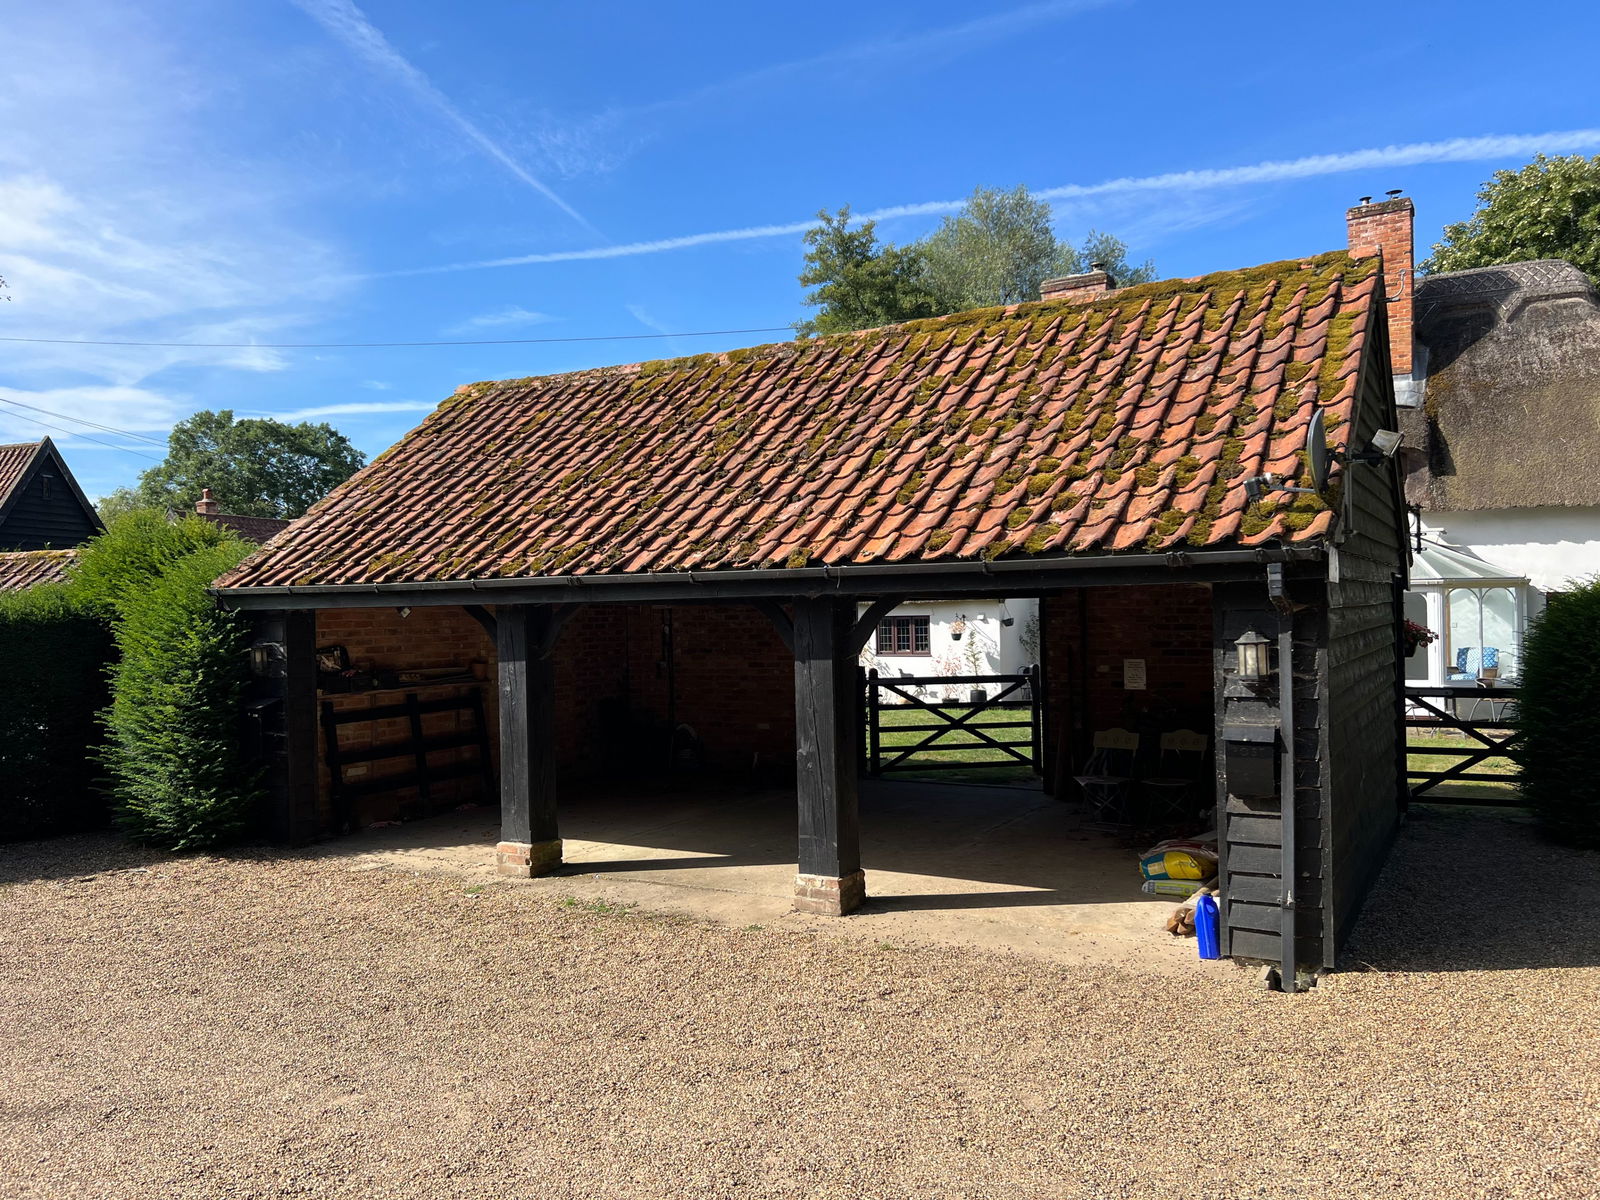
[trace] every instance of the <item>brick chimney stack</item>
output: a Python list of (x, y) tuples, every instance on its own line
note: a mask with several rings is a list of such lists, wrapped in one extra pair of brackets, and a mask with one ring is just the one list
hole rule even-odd
[(220, 504), (213, 497), (211, 489), (203, 488), (201, 497), (195, 504), (195, 512), (202, 515), (213, 515), (220, 512)]
[(1391, 348), (1392, 372), (1396, 377), (1411, 377), (1413, 366), (1414, 249), (1414, 207), (1412, 201), (1393, 190), (1387, 200), (1373, 203), (1370, 197), (1363, 197), (1361, 203), (1347, 211), (1348, 246), (1353, 255), (1364, 257), (1381, 252)]
[(1087, 302), (1105, 295), (1115, 288), (1115, 280), (1105, 269), (1105, 264), (1095, 262), (1089, 272), (1046, 280), (1041, 283), (1041, 300), (1067, 300), (1073, 302)]

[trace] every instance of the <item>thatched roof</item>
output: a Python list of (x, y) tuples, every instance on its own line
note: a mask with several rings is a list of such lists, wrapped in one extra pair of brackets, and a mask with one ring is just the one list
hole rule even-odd
[(1415, 296), (1417, 339), (1426, 352), (1426, 388), (1423, 408), (1400, 413), (1408, 444), (1424, 449), (1428, 464), (1407, 479), (1408, 499), (1432, 511), (1600, 505), (1600, 339), (1600, 296), (1584, 273), (1562, 260), (1539, 260), (1437, 275), (1419, 281)]

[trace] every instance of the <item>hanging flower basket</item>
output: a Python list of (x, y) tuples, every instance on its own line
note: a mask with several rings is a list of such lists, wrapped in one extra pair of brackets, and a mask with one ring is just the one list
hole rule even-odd
[(1410, 620), (1405, 620), (1402, 632), (1407, 658), (1413, 657), (1419, 648), (1428, 645), (1437, 640), (1438, 634), (1424, 626)]

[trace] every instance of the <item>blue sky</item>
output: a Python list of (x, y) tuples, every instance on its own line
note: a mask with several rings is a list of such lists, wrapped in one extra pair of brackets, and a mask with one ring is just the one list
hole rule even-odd
[[(1535, 151), (1600, 153), (1600, 119), (1590, 80), (1600, 5), (1545, 2), (1518, 11), (1469, 0), (1388, 7), (1090, 0), (988, 6), (920, 0), (812, 10), (745, 4), (525, 4), (404, 0), (59, 0), (6, 11), (0, 109), (0, 337), (252, 344), (244, 350), (0, 343), (0, 397), (36, 407), (0, 404), (0, 441), (56, 437), (91, 497), (132, 481), (162, 450), (36, 409), (163, 439), (172, 422), (201, 407), (331, 421), (370, 454), (383, 449), (461, 382), (545, 373), (775, 340), (773, 334), (423, 349), (266, 349), (261, 344), (600, 336), (784, 326), (806, 315), (797, 281), (803, 223), (823, 206), (886, 212), (879, 231), (896, 241), (921, 236), (976, 186), (1028, 185), (1052, 201), (1060, 235), (1076, 239), (1093, 226), (1117, 233), (1167, 277), (1242, 266), (1343, 246), (1343, 210), (1359, 196), (1401, 187), (1418, 202), (1420, 252), (1472, 208), (1475, 189), (1495, 169), (1522, 164)], [(128, 447), (114, 451), (61, 429)]]

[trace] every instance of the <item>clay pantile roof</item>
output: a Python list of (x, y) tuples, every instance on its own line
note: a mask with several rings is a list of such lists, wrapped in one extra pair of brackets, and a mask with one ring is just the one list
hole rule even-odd
[(0, 445), (0, 502), (3, 502), (22, 479), (34, 458), (45, 444), (42, 442)]
[(291, 524), (291, 520), (235, 514), (211, 513), (198, 513), (200, 518), (232, 531), (244, 540), (260, 544), (266, 542)]
[(1376, 261), (1339, 253), (1191, 280), (1138, 285), (1090, 302), (1039, 302), (721, 354), (464, 387), (400, 441), (219, 582), (218, 587), (355, 584), (979, 559), (1315, 541), (1328, 535), (1335, 517), (1318, 496), (1279, 497), (1249, 511), (1240, 476), (1266, 471), (1299, 475), (1307, 425), (1316, 407), (1326, 412), (1332, 446), (1341, 450), (1377, 299)]
[(15, 551), (0, 552), (0, 591), (18, 591), (40, 584), (65, 581), (67, 569), (76, 558), (77, 550), (63, 550)]

